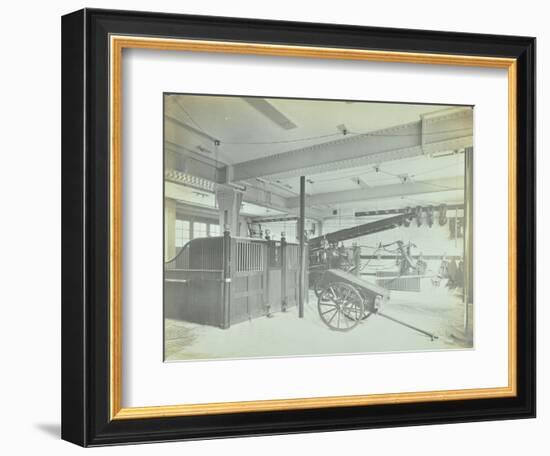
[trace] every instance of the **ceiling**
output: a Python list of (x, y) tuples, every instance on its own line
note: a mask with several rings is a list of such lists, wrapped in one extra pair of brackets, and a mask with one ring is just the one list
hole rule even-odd
[(280, 99), (264, 98), (270, 104), (294, 123), (296, 128), (289, 130), (282, 128), (260, 113), (241, 97), (194, 95), (168, 95), (166, 103), (166, 115), (168, 119), (176, 119), (193, 127), (220, 141), (219, 146), (215, 146), (212, 141), (200, 135), (187, 131), (182, 135), (180, 145), (211, 158), (217, 153), (224, 164), (234, 164), (291, 150), (325, 142), (343, 137), (343, 133), (336, 128), (340, 125), (345, 125), (350, 133), (365, 133), (419, 120), (420, 115), (442, 110), (446, 106), (411, 104)]
[[(398, 184), (407, 179), (414, 180), (429, 180), (442, 179), (462, 175), (464, 171), (464, 155), (460, 153), (432, 159), (428, 156), (423, 156), (393, 161), (374, 166), (370, 165), (339, 170), (323, 173), (308, 175), (306, 185), (306, 193), (311, 195), (352, 189), (373, 187), (384, 185)], [(294, 194), (299, 194), (299, 178), (278, 179), (274, 181)]]
[[(331, 101), (259, 98), (252, 103), (246, 98), (227, 96), (179, 95), (167, 95), (165, 106), (166, 122), (174, 126), (178, 146), (221, 164), (230, 165), (327, 142), (342, 138), (347, 134), (365, 133), (417, 121), (424, 115), (457, 108), (451, 106), (388, 103)], [(405, 182), (435, 181), (464, 175), (464, 154), (451, 152), (435, 158), (428, 155), (385, 162), (378, 165), (370, 165), (325, 171), (307, 176), (306, 194), (312, 195), (401, 184)], [(434, 192), (409, 196), (382, 198), (374, 201), (330, 203), (330, 207), (352, 207), (357, 210), (367, 210), (409, 206), (421, 202), (432, 204), (459, 202), (463, 200), (463, 190), (444, 191), (440, 184), (434, 184)], [(249, 185), (263, 187), (286, 198), (299, 195), (299, 177), (251, 179)], [(268, 113), (259, 109), (254, 105), (264, 103)], [(262, 212), (255, 208), (252, 212)]]

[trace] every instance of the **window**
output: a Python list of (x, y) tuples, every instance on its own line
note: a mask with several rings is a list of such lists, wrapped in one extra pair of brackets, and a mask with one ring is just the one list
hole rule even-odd
[(214, 237), (221, 236), (220, 227), (218, 224), (210, 224), (209, 227), (209, 235), (210, 237)]
[(190, 222), (185, 220), (181, 220), (177, 219), (176, 222), (176, 236), (175, 243), (176, 247), (183, 247), (190, 239)]
[(222, 236), (220, 225), (215, 223), (208, 223), (208, 220), (200, 221), (194, 221), (191, 219), (176, 219), (176, 225), (175, 242), (177, 248), (181, 248), (192, 239), (199, 238)]
[(193, 225), (193, 238), (202, 238), (207, 237), (207, 224), (202, 222), (194, 222)]

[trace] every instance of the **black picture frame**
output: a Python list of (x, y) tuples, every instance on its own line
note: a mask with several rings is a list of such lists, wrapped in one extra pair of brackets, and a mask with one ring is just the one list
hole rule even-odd
[[(535, 38), (367, 27), (123, 11), (85, 9), (64, 16), (62, 20), (62, 438), (84, 447), (128, 443), (341, 430), (525, 418), (535, 417)], [(263, 43), (357, 49), (513, 58), (517, 60), (517, 388), (516, 397), (304, 409), (158, 418), (110, 420), (109, 282), (109, 38), (112, 34)]]

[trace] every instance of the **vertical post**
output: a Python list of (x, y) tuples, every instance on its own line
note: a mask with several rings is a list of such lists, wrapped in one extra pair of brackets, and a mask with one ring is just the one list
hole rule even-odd
[(309, 272), (308, 268), (309, 262), (309, 245), (307, 242), (305, 245), (303, 262), (304, 264), (303, 269), (304, 267), (304, 283), (305, 303), (309, 305)]
[(286, 247), (286, 239), (285, 234), (283, 231), (281, 234), (280, 248), (281, 274), (281, 310), (286, 313), (287, 307), (287, 300), (286, 277), (287, 270)]
[(231, 238), (228, 224), (224, 226), (223, 241), (223, 255), (222, 298), (222, 316), (221, 327), (225, 329), (229, 328), (231, 323), (230, 314), (231, 296)]
[(242, 200), (242, 193), (227, 185), (217, 184), (216, 187), (216, 202), (219, 209), (219, 214), (220, 226), (227, 225), (234, 237), (239, 235), (239, 226), (240, 222), (239, 218)]
[(305, 176), (300, 176), (300, 208), (298, 228), (299, 250), (299, 281), (298, 285), (299, 297), (299, 319), (304, 317), (305, 273), (305, 238), (304, 233), (305, 229)]
[(266, 314), (269, 316), (271, 313), (271, 306), (270, 285), (270, 270), (272, 253), (275, 246), (274, 241), (270, 240), (269, 233), (266, 236), (266, 242), (260, 246), (264, 252), (263, 257), (263, 300), (263, 304), (266, 310)]
[(473, 148), (465, 148), (465, 174), (464, 197), (465, 206), (464, 207), (464, 243), (463, 262), (464, 284), (464, 304), (465, 308), (464, 325), (464, 332), (467, 337), (473, 337), (473, 324), (472, 320), (473, 306), (473, 264), (472, 260), (473, 246)]

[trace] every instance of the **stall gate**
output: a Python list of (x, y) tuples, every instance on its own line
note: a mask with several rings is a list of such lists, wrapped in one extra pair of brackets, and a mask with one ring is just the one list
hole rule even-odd
[(188, 242), (174, 258), (165, 264), (164, 308), (166, 317), (226, 328), (233, 324), (248, 320), (286, 309), (296, 305), (298, 297), (298, 245), (290, 243), (258, 239), (231, 237), (226, 233), (223, 237), (199, 238)]
[(267, 269), (265, 262), (267, 257), (267, 244), (261, 240), (235, 238), (231, 240), (232, 246), (234, 272), (231, 277), (230, 298), (229, 306), (230, 310), (230, 323), (236, 323), (261, 316), (266, 315), (268, 311)]

